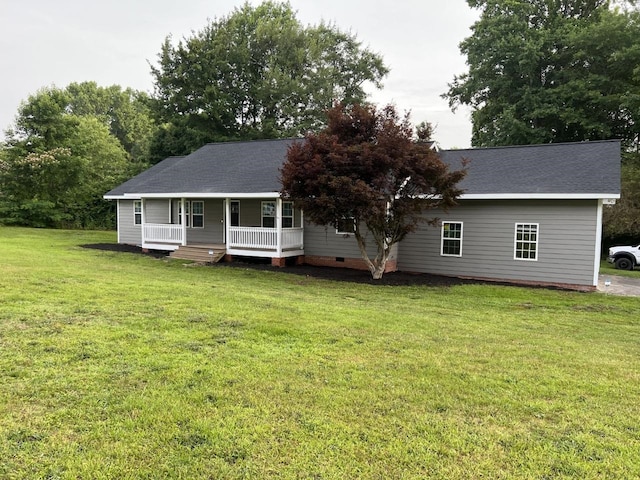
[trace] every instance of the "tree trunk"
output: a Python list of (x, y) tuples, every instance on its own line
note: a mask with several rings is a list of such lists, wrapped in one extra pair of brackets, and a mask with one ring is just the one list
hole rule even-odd
[(389, 246), (378, 245), (378, 251), (375, 259), (371, 261), (366, 251), (366, 244), (359, 232), (355, 232), (356, 239), (361, 255), (367, 266), (374, 280), (380, 280), (383, 276), (389, 254)]
[(386, 264), (386, 258), (382, 261), (380, 261), (378, 265), (374, 265), (374, 267), (371, 271), (373, 280), (380, 280), (383, 276), (385, 270)]

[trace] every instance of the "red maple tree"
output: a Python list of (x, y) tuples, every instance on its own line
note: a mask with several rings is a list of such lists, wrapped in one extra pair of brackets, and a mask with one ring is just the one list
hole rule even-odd
[[(328, 111), (328, 125), (322, 132), (308, 134), (303, 142), (297, 142), (290, 147), (286, 161), (281, 171), (282, 193), (304, 210), (306, 219), (315, 224), (344, 228), (345, 219), (353, 220), (353, 233), (362, 256), (375, 280), (382, 277), (392, 246), (399, 242), (422, 222), (436, 223), (437, 219), (428, 217), (423, 213), (428, 209), (453, 207), (462, 191), (456, 185), (465, 175), (465, 170), (450, 171), (423, 136), (431, 130), (424, 123), (415, 141), (408, 113), (401, 118), (391, 104), (379, 110), (374, 105), (337, 105)], [(371, 259), (367, 252), (367, 243), (371, 237), (376, 247), (376, 255)]]

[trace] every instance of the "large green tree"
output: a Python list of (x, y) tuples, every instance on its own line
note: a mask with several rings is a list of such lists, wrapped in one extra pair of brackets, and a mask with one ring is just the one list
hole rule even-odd
[(467, 58), (469, 71), (455, 78), (445, 96), (453, 107), (466, 104), (472, 108), (472, 143), (477, 146), (505, 145), (621, 138), (627, 147), (637, 147), (640, 127), (640, 16), (636, 8), (620, 9), (605, 0), (467, 0), (470, 6), (481, 10), (480, 19), (472, 26), (472, 35), (460, 43), (461, 51)]
[(101, 199), (102, 195), (120, 182), (147, 166), (146, 153), (153, 125), (145, 99), (131, 90), (123, 90), (117, 86), (102, 88), (91, 82), (79, 84), (72, 84), (65, 89), (45, 88), (30, 97), (21, 105), (13, 128), (7, 132), (8, 141), (0, 147), (0, 218), (1, 222), (35, 226), (106, 227), (113, 225), (113, 206)]
[(605, 244), (609, 245), (617, 243), (629, 243), (636, 244), (640, 243), (640, 154), (627, 152), (624, 156), (622, 168), (621, 197), (614, 205), (605, 207), (603, 217)]
[[(328, 126), (318, 134), (309, 133), (304, 142), (296, 143), (290, 148), (281, 174), (283, 193), (305, 211), (305, 218), (318, 225), (329, 225), (342, 230), (345, 220), (349, 222), (361, 254), (374, 279), (380, 279), (383, 275), (392, 247), (417, 228), (418, 224), (429, 220), (425, 213), (428, 209), (452, 207), (461, 193), (456, 184), (466, 175), (464, 170), (450, 171), (427, 140), (431, 129), (427, 124), (420, 124), (418, 135), (420, 141), (415, 141), (408, 115), (401, 118), (392, 105), (379, 110), (372, 106), (338, 105), (328, 111)], [(370, 258), (367, 248), (368, 241), (374, 243), (376, 255)]]
[(34, 148), (27, 144), (19, 144), (4, 150), (0, 164), (0, 219), (3, 223), (42, 227), (67, 227), (82, 228), (111, 227), (114, 222), (113, 208), (101, 198), (104, 193), (130, 175), (131, 171), (127, 154), (116, 138), (111, 135), (107, 127), (95, 117), (84, 117), (68, 116), (57, 131), (67, 130), (65, 136), (51, 143)]
[(156, 161), (173, 154), (185, 154), (210, 141), (296, 136), (321, 127), (325, 119), (324, 113), (336, 100), (348, 103), (365, 101), (364, 85), (368, 82), (378, 87), (387, 70), (380, 56), (363, 47), (354, 34), (343, 32), (333, 25), (323, 23), (313, 26), (304, 26), (299, 20), (289, 4), (268, 1), (254, 7), (247, 3), (227, 15), (212, 21), (200, 31), (174, 45), (169, 36), (165, 41), (152, 72), (155, 83), (154, 101), (156, 114), (161, 127), (154, 139), (152, 153)]

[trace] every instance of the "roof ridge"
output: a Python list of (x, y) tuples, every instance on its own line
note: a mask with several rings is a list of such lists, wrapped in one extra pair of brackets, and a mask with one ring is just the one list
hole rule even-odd
[[(241, 140), (232, 140), (213, 142), (208, 142), (202, 146), (217, 145), (240, 144), (267, 142), (289, 141), (296, 140), (304, 140), (304, 137), (284, 137), (282, 138), (261, 139)], [(194, 152), (198, 150), (197, 148)]]
[(574, 146), (583, 144), (610, 143), (616, 142), (620, 143), (621, 139), (605, 139), (601, 140), (591, 140), (571, 142), (543, 143), (535, 144), (513, 145), (497, 146), (477, 147), (445, 149), (440, 151), (443, 152), (477, 151), (508, 149), (534, 148), (539, 147), (566, 146)]

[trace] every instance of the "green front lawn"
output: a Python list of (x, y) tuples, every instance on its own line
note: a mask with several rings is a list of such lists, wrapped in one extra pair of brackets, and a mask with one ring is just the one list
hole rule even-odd
[(223, 267), (184, 266), (183, 262), (80, 248), (81, 244), (116, 241), (113, 233), (1, 228), (0, 241), (0, 479), (222, 478), (368, 479), (569, 478), (639, 478), (640, 469), (640, 299), (492, 285), (468, 285), (449, 288), (376, 286), (334, 282), (270, 271)]

